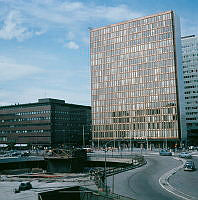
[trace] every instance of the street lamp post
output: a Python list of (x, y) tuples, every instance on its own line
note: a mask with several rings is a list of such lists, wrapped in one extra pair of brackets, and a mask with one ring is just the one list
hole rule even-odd
[[(107, 179), (106, 174), (107, 164), (106, 160), (107, 162), (106, 158), (106, 154), (108, 142), (109, 143), (113, 141), (109, 141), (105, 143), (105, 160), (104, 173), (104, 181), (105, 189), (105, 193), (107, 193)], [(114, 176), (113, 178), (113, 188), (114, 186)], [(113, 191), (115, 190), (113, 189), (112, 189)]]
[(147, 144), (147, 152), (149, 149), (149, 133), (148, 131), (146, 140)]
[[(105, 189), (105, 193), (107, 193), (107, 177), (106, 177), (107, 163), (106, 154), (107, 150), (107, 146), (109, 143), (115, 141), (113, 140), (106, 142), (104, 146), (105, 146), (105, 159), (104, 174), (104, 181)], [(114, 192), (114, 184), (115, 186), (114, 181), (114, 174), (113, 172), (112, 186), (112, 192)], [(121, 156), (122, 158), (122, 153)]]
[(99, 140), (99, 132), (98, 134), (98, 151), (99, 149), (100, 144), (99, 143), (100, 143)]
[(146, 138), (146, 145), (147, 147), (145, 149), (149, 150), (148, 149), (148, 138)]
[(130, 130), (130, 149), (132, 153), (132, 134)]
[(167, 149), (168, 147), (167, 136), (167, 132), (164, 128), (163, 130), (163, 137), (164, 139), (163, 144), (163, 148)]
[(84, 124), (83, 126), (83, 147), (85, 147), (85, 139), (84, 136), (85, 138), (84, 133)]
[[(130, 147), (131, 155), (134, 148), (134, 131), (130, 131)], [(132, 140), (133, 138), (133, 142)]]
[(163, 149), (165, 149), (165, 130), (163, 128), (162, 132), (163, 130), (162, 135), (163, 133)]
[(105, 146), (105, 164), (104, 175), (105, 179), (104, 177), (105, 190), (105, 193), (107, 193), (107, 185), (106, 172), (106, 167), (107, 169), (106, 162), (106, 153), (107, 149), (106, 151), (107, 143)]

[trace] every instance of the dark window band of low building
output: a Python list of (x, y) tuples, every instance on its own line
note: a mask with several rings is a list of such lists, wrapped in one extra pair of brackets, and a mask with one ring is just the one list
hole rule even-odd
[(36, 145), (38, 144), (54, 146), (64, 145), (67, 146), (82, 146), (84, 140), (84, 144), (90, 143), (91, 139), (91, 107), (82, 105), (64, 103), (66, 101), (57, 99), (45, 98), (47, 99), (40, 99), (35, 103), (22, 104), (3, 106), (0, 107), (0, 143), (12, 144), (15, 143)]

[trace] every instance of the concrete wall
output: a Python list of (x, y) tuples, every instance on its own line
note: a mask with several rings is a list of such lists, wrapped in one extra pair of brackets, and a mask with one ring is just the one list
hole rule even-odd
[(86, 161), (82, 159), (76, 158), (64, 159), (58, 158), (60, 159), (47, 159), (47, 171), (53, 173), (59, 173), (76, 172), (82, 172), (84, 167), (85, 167), (86, 163)]

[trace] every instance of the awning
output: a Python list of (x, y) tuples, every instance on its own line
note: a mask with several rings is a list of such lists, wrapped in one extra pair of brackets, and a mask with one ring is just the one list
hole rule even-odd
[(0, 144), (0, 147), (7, 147), (9, 145), (5, 144)]
[(18, 147), (27, 147), (29, 145), (25, 144), (16, 144), (13, 146)]

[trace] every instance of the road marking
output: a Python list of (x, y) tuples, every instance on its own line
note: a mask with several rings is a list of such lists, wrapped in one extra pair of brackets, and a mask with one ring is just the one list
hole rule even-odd
[(149, 153), (147, 154), (155, 155), (159, 155), (159, 152), (155, 152), (153, 153)]
[(183, 168), (183, 167), (185, 160), (183, 159), (174, 157), (174, 159), (179, 160), (183, 161), (182, 162), (182, 165), (179, 166), (167, 172), (163, 175), (160, 177), (159, 182), (160, 186), (164, 189), (173, 194), (183, 199), (188, 200), (196, 200), (198, 199), (194, 197), (186, 194), (182, 192), (177, 190), (172, 186), (170, 184), (168, 181), (170, 177), (171, 176), (176, 173), (179, 169)]

